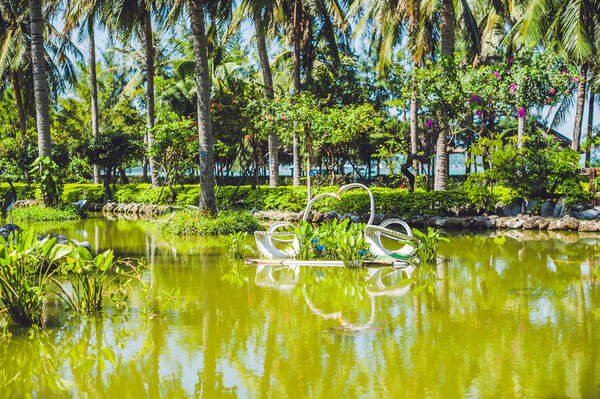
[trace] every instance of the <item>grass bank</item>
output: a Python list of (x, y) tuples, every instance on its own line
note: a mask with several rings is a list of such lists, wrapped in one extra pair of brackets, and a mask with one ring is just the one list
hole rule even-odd
[(80, 213), (72, 206), (68, 206), (61, 208), (54, 208), (39, 206), (36, 205), (24, 208), (14, 208), (12, 211), (12, 218), (14, 221), (25, 222), (35, 222), (58, 221), (80, 220)]
[(180, 211), (164, 217), (152, 224), (153, 228), (161, 233), (190, 236), (211, 236), (228, 234), (236, 232), (252, 232), (256, 230), (260, 230), (260, 225), (257, 219), (248, 213), (244, 212), (223, 211), (214, 216), (194, 212)]

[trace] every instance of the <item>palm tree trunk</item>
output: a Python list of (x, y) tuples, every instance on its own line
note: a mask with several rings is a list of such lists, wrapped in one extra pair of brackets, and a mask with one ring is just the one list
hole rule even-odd
[[(416, 82), (413, 77), (413, 81), (411, 91), (410, 117), (411, 153), (416, 155), (418, 152), (418, 107)], [(416, 159), (413, 163), (414, 173), (418, 175), (418, 162)], [(414, 69), (416, 70), (417, 66), (415, 63)]]
[[(447, 186), (447, 161), (448, 157), (447, 148), (449, 129), (447, 120), (443, 120), (442, 129), (438, 137), (436, 144), (436, 156), (435, 171), (434, 190), (439, 191), (446, 190)], [(442, 8), (441, 12), (442, 16), (441, 25), (441, 47), (443, 56), (449, 58), (454, 57), (454, 36), (455, 14), (453, 0), (442, 0)]]
[[(274, 100), (274, 95), (272, 73), (269, 61), (263, 24), (259, 14), (255, 13), (254, 18), (258, 51), (259, 55), (265, 88), (265, 95), (268, 100)], [(275, 133), (271, 133), (268, 137), (269, 165), (269, 186), (272, 188), (277, 187), (279, 179), (278, 141), (278, 137)]]
[(522, 116), (518, 115), (517, 123), (518, 121), (517, 130), (517, 146), (520, 151), (523, 147), (523, 142), (524, 138), (525, 128), (526, 110), (525, 112)]
[[(590, 87), (590, 95), (588, 105), (588, 111), (587, 134), (587, 143), (591, 143), (593, 132), (593, 126), (595, 99), (595, 93), (592, 87)], [(585, 163), (586, 167), (590, 167), (591, 155), (591, 146), (588, 146), (587, 150), (586, 148)], [(590, 78), (590, 82), (592, 81)]]
[(453, 57), (454, 55), (455, 39), (454, 41), (455, 21), (455, 13), (453, 0), (442, 0), (442, 7), (441, 11), (442, 15), (441, 24), (441, 48), (443, 56), (448, 57)]
[[(99, 133), (98, 103), (97, 86), (96, 59), (95, 40), (95, 31), (94, 16), (89, 16), (88, 21), (89, 49), (90, 88), (91, 117), (92, 129), (92, 135), (95, 139)], [(100, 167), (97, 165), (93, 165), (93, 180), (94, 184), (100, 184)]]
[[(154, 62), (155, 54), (152, 27), (152, 19), (150, 9), (146, 9), (144, 28), (146, 55), (146, 69), (147, 91), (147, 136), (148, 148), (152, 147), (152, 134), (151, 130), (153, 129), (155, 120), (155, 110), (154, 81), (155, 69)], [(151, 173), (151, 181), (153, 188), (158, 188), (159, 186), (157, 173), (153, 157), (149, 157), (149, 165)]]
[[(301, 0), (294, 0), (294, 12), (293, 17), (294, 21), (293, 32), (293, 43), (294, 47), (293, 56), (293, 64), (294, 68), (293, 75), (294, 90), (296, 95), (300, 94), (301, 87), (300, 76), (301, 60), (300, 56), (301, 46), (301, 36), (302, 32), (301, 23), (301, 19), (302, 7)], [(300, 178), (301, 174), (301, 161), (299, 149), (299, 139), (296, 127), (293, 134), (293, 186), (300, 186), (301, 184)], [(295, 128), (297, 124), (295, 121)]]
[(442, 191), (447, 189), (447, 164), (448, 154), (447, 149), (448, 141), (447, 120), (441, 120), (443, 129), (439, 132), (436, 144), (435, 170), (434, 191)]
[(19, 122), (21, 137), (21, 144), (24, 144), (26, 137), (26, 119), (22, 100), (21, 89), (20, 85), (19, 78), (17, 71), (13, 70), (11, 73), (11, 78), (15, 99), (15, 104), (17, 108), (18, 112)]
[(44, 23), (42, 13), (42, 0), (29, 0), (29, 9), (31, 25), (30, 27), (31, 35), (31, 46), (33, 73), (34, 94), (36, 106), (36, 116), (38, 135), (38, 152), (40, 156), (44, 156), (51, 157), (51, 144), (50, 127), (48, 85), (45, 64), (45, 55), (43, 31), (44, 29)]
[(200, 191), (199, 206), (201, 210), (208, 211), (212, 214), (216, 213), (216, 209), (214, 187), (214, 170), (210, 108), (211, 85), (209, 77), (208, 60), (208, 55), (206, 42), (203, 5), (204, 1), (200, 0), (188, 0), (188, 5), (191, 22), (194, 51), (196, 74), (198, 125), (199, 146), (200, 154)]
[[(585, 104), (586, 90), (586, 78), (580, 78), (578, 85), (577, 98), (577, 102), (572, 144), (571, 148), (576, 151), (580, 151), (580, 139), (582, 127), (584, 108)], [(583, 64), (581, 68), (581, 74), (585, 76), (587, 71), (587, 65)]]

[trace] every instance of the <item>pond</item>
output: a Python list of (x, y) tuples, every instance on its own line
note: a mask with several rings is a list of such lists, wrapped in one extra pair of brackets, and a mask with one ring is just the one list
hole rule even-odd
[(596, 397), (600, 391), (600, 288), (595, 274), (600, 254), (600, 237), (557, 233), (524, 232), (472, 234), (449, 233), (451, 243), (441, 243), (439, 254), (447, 260), (438, 262), (438, 288), (436, 296), (412, 295), (400, 282), (402, 275), (392, 270), (367, 271), (248, 266), (227, 259), (222, 241), (214, 238), (183, 238), (161, 237), (148, 232), (143, 221), (94, 217), (77, 222), (33, 226), (90, 242), (94, 251), (112, 248), (121, 256), (145, 258), (148, 266), (142, 278), (152, 284), (150, 303), (144, 302), (144, 292), (133, 292), (127, 310), (108, 305), (103, 316), (71, 319), (51, 300), (48, 307), (48, 326), (39, 334), (11, 328), (12, 336), (0, 343), (0, 396), (5, 397), (141, 397), (159, 398), (180, 397), (364, 397)]

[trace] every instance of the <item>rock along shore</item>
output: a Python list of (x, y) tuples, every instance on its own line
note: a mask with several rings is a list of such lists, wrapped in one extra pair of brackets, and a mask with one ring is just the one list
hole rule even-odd
[[(485, 215), (481, 216), (457, 216), (445, 217), (424, 215), (420, 216), (401, 217), (396, 215), (377, 213), (374, 218), (373, 224), (379, 224), (385, 220), (394, 218), (403, 220), (411, 226), (419, 228), (432, 227), (450, 229), (487, 230), (502, 229), (543, 230), (594, 232), (600, 232), (600, 220), (579, 220), (567, 214), (559, 218), (520, 214), (514, 217), (510, 216)], [(368, 221), (368, 215), (339, 214), (335, 212), (322, 213), (317, 212), (309, 214), (308, 220), (313, 223), (321, 223), (335, 219), (342, 220), (349, 218), (353, 222), (364, 222)], [(259, 211), (253, 215), (259, 219), (270, 221), (283, 221), (298, 222), (302, 217), (302, 212), (266, 211)]]

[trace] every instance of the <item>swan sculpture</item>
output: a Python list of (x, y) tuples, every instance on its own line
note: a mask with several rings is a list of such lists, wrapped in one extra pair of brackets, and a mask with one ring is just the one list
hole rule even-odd
[[(365, 185), (358, 183), (353, 183), (340, 187), (336, 193), (323, 193), (316, 196), (309, 202), (303, 213), (303, 220), (307, 221), (313, 204), (320, 199), (328, 197), (341, 200), (341, 194), (348, 190), (358, 188), (366, 190), (370, 199), (370, 216), (364, 230), (366, 240), (372, 253), (378, 258), (391, 258), (401, 260), (408, 260), (414, 254), (414, 247), (408, 243), (398, 249), (388, 249), (381, 240), (384, 237), (397, 242), (414, 242), (412, 231), (406, 222), (398, 219), (388, 219), (380, 225), (374, 225), (375, 209), (375, 202), (373, 194)], [(272, 224), (267, 231), (255, 231), (254, 234), (258, 250), (264, 258), (270, 259), (293, 258), (298, 254), (300, 245), (298, 238), (293, 232), (280, 230), (283, 228), (292, 229), (296, 226), (289, 222), (282, 221)], [(391, 225), (397, 225), (404, 229), (405, 233), (390, 229)]]

